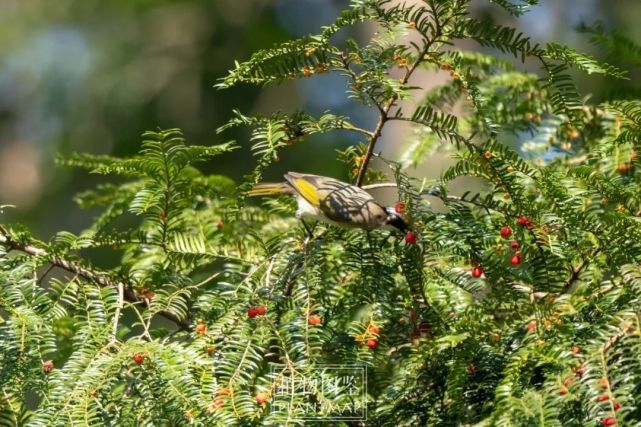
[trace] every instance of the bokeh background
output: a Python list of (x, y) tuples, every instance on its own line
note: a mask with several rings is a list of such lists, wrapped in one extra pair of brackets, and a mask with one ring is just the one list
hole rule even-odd
[[(136, 153), (142, 132), (148, 129), (181, 127), (190, 143), (207, 145), (235, 139), (245, 148), (204, 166), (207, 171), (226, 174), (239, 181), (255, 165), (247, 144), (248, 131), (240, 129), (217, 135), (215, 130), (230, 118), (233, 107), (245, 113), (303, 110), (318, 114), (328, 109), (347, 115), (362, 127), (371, 127), (376, 119), (375, 113), (345, 99), (345, 81), (338, 75), (324, 75), (267, 87), (242, 86), (221, 92), (212, 87), (237, 60), (247, 59), (252, 52), (291, 38), (318, 32), (321, 26), (332, 23), (349, 1), (325, 0), (0, 0), (0, 203), (17, 205), (1, 214), (0, 222), (20, 222), (31, 228), (36, 236), (45, 239), (60, 229), (78, 232), (89, 224), (92, 214), (78, 209), (73, 202), (73, 195), (105, 179), (81, 171), (56, 168), (54, 156), (78, 151), (121, 156)], [(589, 43), (589, 36), (575, 32), (576, 25), (600, 21), (608, 28), (614, 28), (635, 40), (641, 40), (641, 2), (637, 0), (541, 0), (541, 4), (516, 21), (485, 0), (473, 1), (473, 14), (516, 26), (539, 42), (556, 41), (599, 56), (603, 53)], [(359, 138), (342, 133), (307, 140), (288, 150), (268, 173), (274, 179), (286, 169), (338, 176), (344, 175), (334, 149), (357, 143)], [(595, 97), (617, 88), (611, 80), (580, 77), (581, 91)], [(383, 138), (385, 154), (394, 159), (403, 149), (404, 129), (390, 129)], [(341, 36), (365, 40), (372, 28), (360, 27)], [(416, 169), (415, 173), (438, 174), (439, 164), (433, 162)], [(422, 75), (419, 84), (432, 85), (442, 77)]]

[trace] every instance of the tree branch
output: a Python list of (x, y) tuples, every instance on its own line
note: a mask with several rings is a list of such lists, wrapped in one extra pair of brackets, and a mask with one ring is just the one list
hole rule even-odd
[[(368, 165), (374, 152), (375, 146), (382, 133), (383, 128), (386, 122), (390, 119), (389, 112), (399, 98), (399, 94), (395, 92), (384, 106), (381, 107), (378, 103), (374, 103), (379, 107), (379, 119), (375, 128), (370, 137), (366, 152), (361, 162), (355, 185), (360, 187), (363, 183)], [(436, 24), (436, 29), (435, 33), (431, 39), (425, 41), (423, 49), (419, 52), (417, 57), (410, 67), (408, 67), (400, 83), (403, 85), (407, 84), (411, 76), (423, 60), (432, 45), (441, 35), (441, 27), (435, 14), (433, 14)]]
[(365, 190), (370, 190), (382, 188), (395, 188), (399, 186), (395, 183), (393, 182), (389, 182), (387, 183), (376, 183), (362, 186), (361, 188)]
[(362, 134), (367, 136), (371, 138), (374, 136), (374, 133), (365, 129), (354, 126), (350, 124), (346, 124), (342, 127), (338, 129), (350, 131)]
[[(148, 306), (148, 300), (140, 296), (132, 290), (127, 288), (123, 282), (117, 282), (111, 279), (107, 273), (90, 270), (86, 268), (57, 256), (52, 256), (43, 249), (28, 244), (24, 244), (11, 238), (4, 227), (0, 225), (0, 244), (4, 244), (9, 250), (17, 250), (35, 257), (45, 257), (52, 265), (77, 275), (102, 287), (112, 287), (118, 289), (122, 288), (125, 301), (133, 303), (138, 303), (144, 306)], [(181, 330), (187, 330), (190, 326), (190, 322), (186, 319), (181, 319), (171, 312), (165, 311), (161, 311), (157, 314), (175, 323)]]
[(595, 249), (589, 256), (584, 258), (579, 265), (575, 269), (574, 267), (570, 276), (566, 281), (564, 285), (560, 294), (564, 294), (568, 292), (574, 283), (578, 279), (580, 274), (599, 253), (603, 250), (603, 245)]

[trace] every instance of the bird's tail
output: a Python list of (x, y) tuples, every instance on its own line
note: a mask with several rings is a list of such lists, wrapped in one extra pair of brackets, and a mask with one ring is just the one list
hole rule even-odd
[(285, 183), (258, 183), (250, 190), (247, 193), (248, 196), (267, 196), (285, 194), (293, 194), (293, 189), (289, 184)]

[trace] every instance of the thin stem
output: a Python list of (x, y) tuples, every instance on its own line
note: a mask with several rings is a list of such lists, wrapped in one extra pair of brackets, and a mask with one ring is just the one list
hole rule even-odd
[(372, 137), (374, 136), (374, 133), (365, 129), (354, 126), (350, 124), (344, 124), (340, 129), (344, 130), (351, 131), (365, 135), (371, 138)]
[[(69, 272), (73, 273), (102, 287), (109, 287), (118, 288), (119, 285), (123, 285), (123, 294), (126, 301), (133, 303), (139, 303), (144, 306), (148, 306), (148, 301), (140, 296), (132, 290), (126, 288), (122, 282), (117, 282), (113, 280), (105, 273), (91, 270), (57, 256), (51, 256), (43, 249), (16, 241), (11, 238), (4, 227), (0, 225), (0, 243), (4, 244), (11, 250), (17, 250), (32, 256), (47, 258), (49, 262), (53, 265)], [(158, 314), (178, 325), (180, 329), (188, 329), (191, 323), (185, 319), (181, 319), (171, 312), (161, 310)]]
[(396, 188), (398, 187), (397, 183), (393, 182), (390, 182), (386, 183), (378, 183), (366, 185), (363, 185), (361, 188), (365, 190), (370, 190), (382, 188)]
[[(376, 104), (379, 108), (379, 119), (375, 128), (370, 137), (366, 152), (361, 162), (356, 181), (357, 186), (362, 186), (364, 180), (368, 165), (373, 155), (376, 144), (382, 134), (383, 127), (385, 126), (386, 122), (390, 120), (389, 112), (399, 98), (399, 93), (394, 93), (386, 104), (381, 107), (377, 102)], [(434, 42), (440, 35), (440, 25), (435, 17), (437, 24), (437, 31), (432, 39), (425, 41), (423, 49), (419, 52), (417, 57), (410, 67), (408, 67), (401, 81), (401, 85), (406, 85), (411, 76), (423, 60), (425, 56)]]
[(118, 296), (118, 301), (114, 315), (113, 325), (112, 330), (112, 338), (110, 342), (115, 343), (117, 339), (117, 333), (120, 315), (123, 307), (124, 301), (124, 286), (121, 282), (117, 284)]
[(592, 260), (602, 251), (603, 247), (601, 246), (595, 249), (588, 257), (584, 258), (580, 264), (575, 268), (574, 267), (570, 276), (565, 283), (562, 290), (559, 294), (563, 294), (567, 293), (579, 277), (580, 273), (588, 266), (591, 260)]

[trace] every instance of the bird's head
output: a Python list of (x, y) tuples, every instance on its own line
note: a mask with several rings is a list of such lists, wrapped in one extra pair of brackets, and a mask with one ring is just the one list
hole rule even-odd
[(385, 226), (390, 226), (399, 230), (404, 233), (410, 230), (402, 215), (396, 212), (393, 207), (388, 207), (390, 208), (386, 208), (387, 216), (385, 222)]

